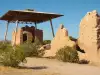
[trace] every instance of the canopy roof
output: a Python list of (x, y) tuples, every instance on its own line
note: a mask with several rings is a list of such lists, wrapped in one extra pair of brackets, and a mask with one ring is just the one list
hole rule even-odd
[(53, 19), (64, 15), (52, 13), (43, 12), (39, 12), (32, 10), (10, 10), (0, 18), (0, 20), (7, 20), (5, 21), (15, 22), (16, 20), (24, 22), (32, 22), (39, 23), (47, 21), (51, 19)]

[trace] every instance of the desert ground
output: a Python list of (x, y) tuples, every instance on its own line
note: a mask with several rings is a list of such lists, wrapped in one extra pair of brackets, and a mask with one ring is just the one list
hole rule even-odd
[(20, 64), (20, 66), (23, 66), (21, 68), (17, 69), (16, 68), (4, 67), (1, 66), (0, 69), (0, 75), (100, 75), (100, 67), (98, 66), (86, 65), (67, 63), (63, 62), (53, 59), (39, 58), (27, 58), (27, 63), (23, 64)]

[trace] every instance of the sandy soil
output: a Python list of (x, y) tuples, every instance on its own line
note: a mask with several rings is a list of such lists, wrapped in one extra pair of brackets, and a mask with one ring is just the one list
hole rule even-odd
[(8, 67), (10, 68), (1, 67), (0, 70), (0, 75), (100, 75), (100, 67), (87, 65), (72, 64), (68, 63), (60, 62), (56, 60), (51, 59), (39, 58), (27, 58), (27, 63), (25, 64), (19, 64), (23, 67), (19, 69), (15, 69)]

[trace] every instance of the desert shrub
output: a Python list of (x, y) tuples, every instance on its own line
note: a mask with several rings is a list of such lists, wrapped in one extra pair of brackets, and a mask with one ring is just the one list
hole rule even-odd
[(42, 56), (43, 52), (42, 50), (40, 51), (39, 49), (42, 45), (40, 41), (39, 42), (38, 38), (35, 38), (35, 39), (34, 43), (31, 43), (31, 41), (27, 41), (19, 46), (20, 48), (20, 49), (24, 50), (26, 57), (38, 57)]
[(44, 40), (43, 43), (43, 45), (50, 44), (51, 42), (51, 40)]
[(59, 50), (58, 51), (56, 54), (56, 58), (59, 60), (66, 62), (75, 62), (75, 63), (79, 61), (79, 59), (78, 55), (77, 50), (71, 47), (65, 46), (66, 47), (62, 48)]
[(38, 50), (36, 45), (32, 43), (25, 43), (19, 46), (20, 48), (20, 49), (24, 50), (26, 57), (37, 56), (38, 56)]
[(41, 57), (45, 54), (45, 50), (38, 50), (38, 57)]
[(5, 43), (1, 45), (0, 48), (0, 63), (5, 66), (17, 67), (19, 63), (24, 61), (25, 60), (25, 56), (24, 51), (17, 46), (16, 47), (12, 47), (10, 44), (6, 43)]
[(1, 39), (0, 44), (4, 43), (9, 44), (11, 44), (11, 41), (10, 40), (6, 40), (5, 42), (5, 40), (2, 40)]
[(22, 44), (17, 46), (12, 46), (10, 43), (6, 42), (0, 42), (0, 63), (4, 65), (5, 66), (17, 67), (19, 63), (24, 62), (25, 58), (25, 57), (36, 56), (34, 57), (39, 57), (43, 55), (43, 50), (40, 51), (39, 49), (42, 45), (40, 41), (39, 42), (38, 38), (35, 38), (34, 43), (31, 43), (31, 41), (26, 41), (26, 42)]

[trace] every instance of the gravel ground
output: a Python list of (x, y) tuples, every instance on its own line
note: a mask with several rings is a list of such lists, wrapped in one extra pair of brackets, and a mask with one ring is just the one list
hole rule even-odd
[(38, 58), (27, 58), (27, 63), (25, 64), (20, 64), (22, 67), (19, 69), (8, 68), (2, 67), (0, 69), (0, 75), (100, 75), (100, 67), (87, 65), (72, 64), (68, 63), (60, 62), (56, 60), (52, 59)]

